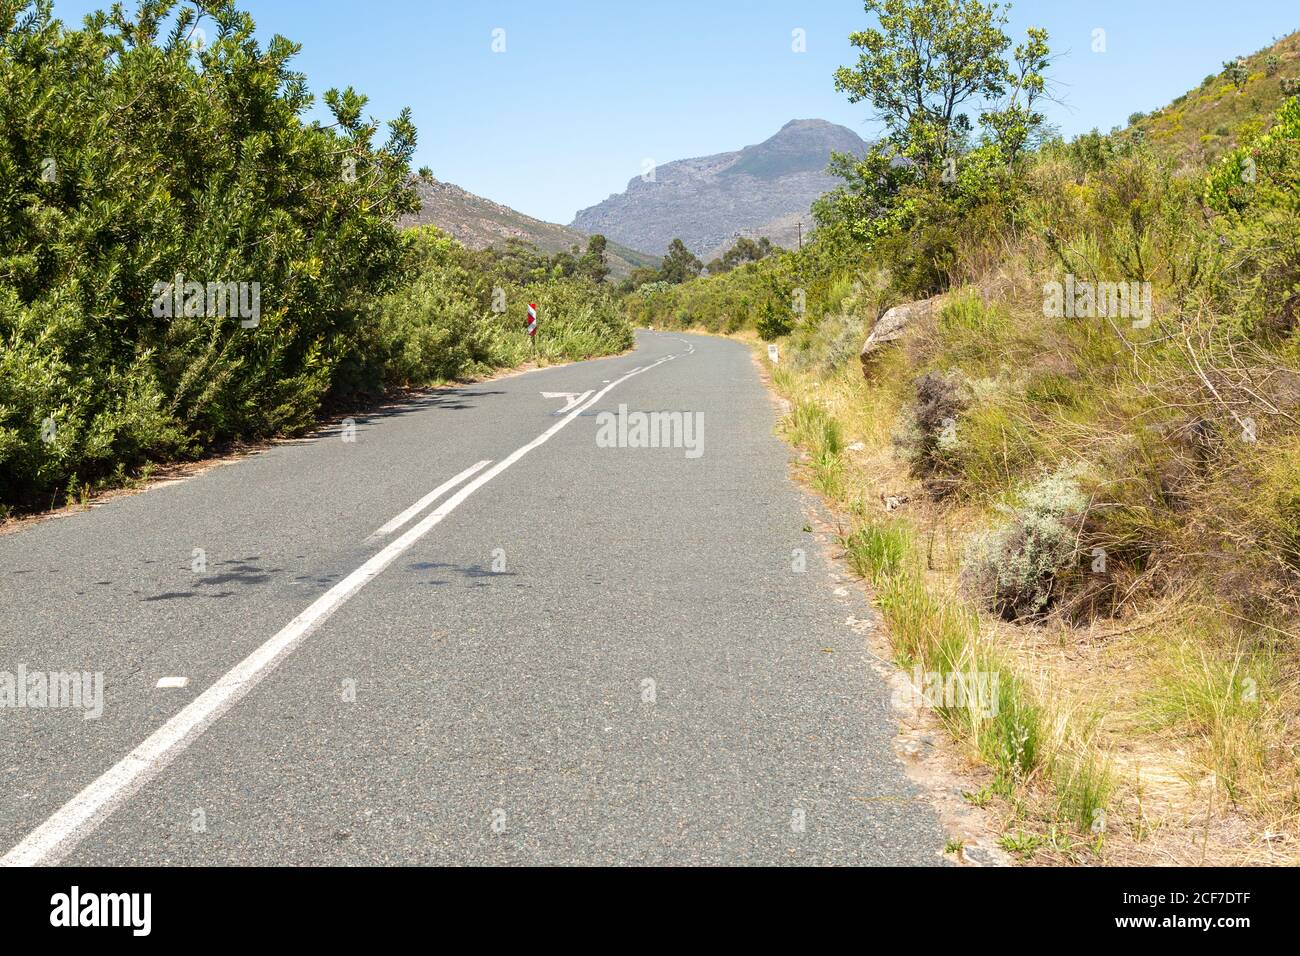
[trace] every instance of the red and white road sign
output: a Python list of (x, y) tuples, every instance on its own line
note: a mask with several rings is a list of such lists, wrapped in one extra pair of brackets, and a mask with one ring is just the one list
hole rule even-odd
[(527, 313), (527, 331), (530, 336), (535, 336), (537, 328), (537, 305), (534, 303), (529, 303)]

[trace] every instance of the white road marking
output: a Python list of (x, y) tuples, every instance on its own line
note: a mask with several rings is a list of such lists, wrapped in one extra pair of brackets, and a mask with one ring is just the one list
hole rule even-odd
[(530, 452), (546, 442), (585, 410), (622, 382), (669, 360), (665, 358), (630, 372), (608, 385), (551, 427), (460, 489), (457, 493), (325, 593), (266, 642), (261, 645), (107, 771), (103, 773), (0, 858), (0, 866), (54, 865), (120, 806), (158, 774), (209, 727), (251, 691), (332, 614), (476, 491)]
[(564, 414), (583, 401), (591, 394), (591, 390), (583, 393), (553, 392), (540, 392), (541, 396), (546, 399), (563, 398), (567, 400), (565, 405), (553, 414), (558, 415)]
[(468, 468), (436, 488), (367, 537), (364, 543), (371, 543), (392, 533), (409, 522), (436, 500), (452, 488), (466, 480), (491, 463), (491, 460), (483, 460)]
[(167, 676), (159, 679), (156, 685), (157, 688), (185, 688), (189, 683), (189, 678), (181, 676)]

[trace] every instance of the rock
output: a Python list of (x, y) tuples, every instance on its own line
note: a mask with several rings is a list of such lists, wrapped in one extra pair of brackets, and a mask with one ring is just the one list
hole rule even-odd
[(876, 322), (860, 353), (860, 358), (865, 376), (870, 377), (870, 366), (872, 358), (881, 346), (900, 337), (909, 325), (915, 321), (929, 316), (942, 297), (935, 297), (908, 303), (891, 308)]

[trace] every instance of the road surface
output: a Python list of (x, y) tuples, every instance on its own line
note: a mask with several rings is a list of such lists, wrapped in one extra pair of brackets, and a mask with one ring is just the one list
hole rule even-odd
[[(58, 672), (102, 678), (103, 714), (92, 720), (91, 692), (78, 706), (0, 706), (0, 851), (6, 864), (939, 864), (945, 842), (938, 822), (894, 757), (889, 696), (849, 618), (873, 615), (857, 591), (835, 597), (827, 557), (805, 528), (807, 500), (789, 478), (789, 450), (773, 433), (774, 411), (745, 346), (724, 339), (641, 332), (634, 353), (448, 389), (195, 476), (0, 537), (0, 677)], [(601, 413), (700, 412), (704, 439), (697, 448), (599, 447)]]

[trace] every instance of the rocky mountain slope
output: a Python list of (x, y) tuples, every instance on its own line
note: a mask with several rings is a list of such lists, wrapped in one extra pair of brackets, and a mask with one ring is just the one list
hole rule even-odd
[(693, 252), (707, 260), (732, 244), (738, 235), (765, 236), (784, 248), (796, 245), (800, 220), (806, 233), (809, 227), (811, 202), (840, 182), (825, 172), (831, 151), (863, 153), (868, 145), (853, 131), (820, 119), (792, 120), (766, 141), (740, 150), (662, 164), (653, 171), (653, 177), (634, 177), (625, 191), (577, 213), (572, 226), (585, 232), (601, 232), (610, 240), (658, 254), (664, 253), (673, 238), (680, 237)]

